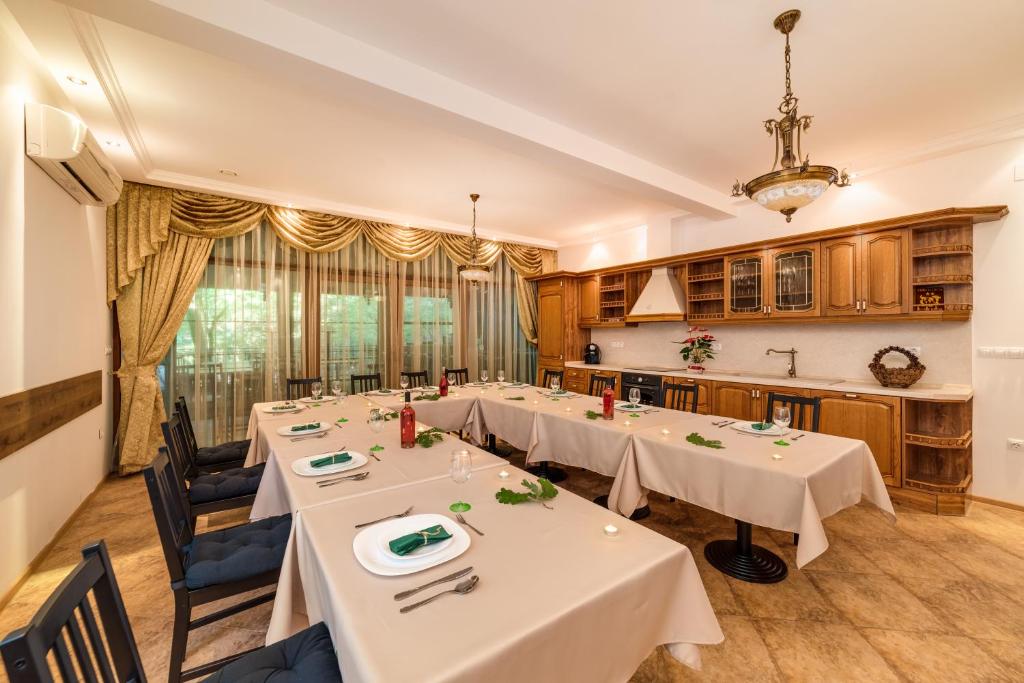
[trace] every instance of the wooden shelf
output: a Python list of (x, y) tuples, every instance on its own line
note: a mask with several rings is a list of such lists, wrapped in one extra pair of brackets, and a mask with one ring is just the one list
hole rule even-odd
[(973, 310), (973, 304), (957, 303), (945, 303), (943, 304), (914, 305), (912, 310), (915, 312), (931, 312), (935, 313), (954, 312), (969, 312)]
[(601, 293), (610, 292), (620, 292), (625, 290), (625, 284), (619, 284), (617, 285), (602, 286), (598, 289)]
[(972, 284), (973, 278), (971, 274), (940, 274), (936, 275), (914, 275), (912, 285), (961, 285)]
[(719, 272), (715, 273), (690, 275), (688, 277), (688, 282), (699, 282), (715, 280), (724, 280), (724, 272)]
[(706, 294), (701, 294), (691, 295), (686, 298), (691, 302), (704, 301), (719, 301), (724, 300), (724, 294), (720, 293), (708, 293)]
[(714, 313), (707, 313), (703, 314), (699, 313), (687, 313), (687, 320), (720, 320), (724, 319), (724, 312), (718, 312)]
[(931, 448), (958, 449), (968, 448), (972, 443), (972, 433), (969, 429), (964, 435), (954, 437), (948, 436), (940, 436), (910, 433), (905, 433), (905, 443)]
[(606, 302), (600, 302), (600, 308), (617, 308), (625, 306), (625, 300), (618, 300), (620, 301)]
[(973, 249), (971, 245), (967, 244), (950, 244), (946, 245), (940, 245), (925, 247), (920, 247), (912, 249), (912, 257), (917, 258), (945, 256), (946, 255), (969, 255), (973, 253)]

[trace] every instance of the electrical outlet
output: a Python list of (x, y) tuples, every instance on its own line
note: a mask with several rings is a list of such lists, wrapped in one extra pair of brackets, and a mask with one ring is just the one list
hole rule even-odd
[(722, 346), (721, 342), (712, 342), (711, 347), (713, 351), (718, 352), (722, 351)]
[(617, 348), (619, 349), (624, 348), (624, 342), (620, 341), (613, 341), (611, 342), (610, 343), (610, 347), (613, 348)]
[(1024, 451), (1024, 439), (1014, 438), (1008, 438), (1007, 441), (1007, 449), (1015, 451)]

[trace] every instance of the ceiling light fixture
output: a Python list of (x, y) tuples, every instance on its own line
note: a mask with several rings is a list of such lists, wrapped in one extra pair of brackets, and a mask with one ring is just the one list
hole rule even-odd
[(66, 80), (75, 85), (80, 86), (88, 86), (88, 81), (73, 75), (69, 74), (66, 76)]
[(219, 169), (217, 173), (230, 177), (234, 177), (238, 176), (238, 172), (230, 169)]
[(809, 128), (813, 117), (809, 115), (798, 116), (797, 110), (798, 98), (794, 96), (791, 86), (790, 69), (791, 65), (789, 36), (801, 15), (800, 10), (790, 10), (779, 15), (774, 21), (774, 27), (785, 35), (785, 82), (786, 92), (778, 108), (782, 118), (763, 121), (767, 134), (775, 136), (775, 159), (771, 171), (742, 184), (737, 180), (733, 188), (732, 195), (737, 197), (745, 195), (765, 208), (782, 213), (788, 223), (796, 211), (817, 199), (832, 184), (842, 187), (850, 185), (849, 174), (830, 166), (810, 165), (809, 156), (803, 157), (801, 149), (801, 133)]
[(475, 193), (470, 195), (470, 198), (473, 203), (473, 216), (471, 250), (471, 257), (469, 265), (458, 265), (458, 272), (462, 278), (475, 284), (489, 280), (490, 276), (490, 266), (482, 264), (478, 262), (478, 240), (476, 232), (476, 203), (481, 195)]

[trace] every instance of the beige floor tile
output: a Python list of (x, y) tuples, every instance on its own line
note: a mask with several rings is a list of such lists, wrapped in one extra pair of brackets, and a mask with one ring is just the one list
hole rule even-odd
[[(816, 571), (839, 572), (848, 572), (870, 574), (882, 574), (882, 570), (874, 562), (870, 561), (852, 540), (838, 535), (833, 534), (829, 541), (829, 546), (827, 550), (803, 567), (802, 571), (812, 572)], [(783, 557), (791, 568), (795, 568), (798, 546), (793, 544), (792, 534), (772, 531), (770, 534), (783, 554)]]
[(881, 575), (870, 575), (815, 572), (810, 574), (810, 579), (844, 617), (856, 626), (948, 633), (954, 631), (924, 604), (892, 577)]
[[(729, 585), (738, 600), (741, 607), (752, 617), (839, 623), (845, 623), (846, 620), (817, 589), (809, 579), (810, 574), (797, 570), (794, 565), (790, 565), (788, 577), (782, 582), (766, 585), (749, 583), (728, 577)], [(760, 544), (773, 552), (782, 553), (774, 544), (761, 542)]]
[(956, 567), (969, 575), (993, 585), (1006, 587), (1012, 593), (1020, 592), (1024, 587), (1024, 560), (992, 542), (978, 542), (969, 544), (949, 543), (933, 543), (933, 549)]
[(931, 545), (910, 539), (887, 539), (881, 542), (861, 537), (852, 540), (853, 545), (860, 551), (870, 564), (890, 575), (897, 577), (910, 577), (932, 579), (939, 581), (968, 578), (968, 577), (946, 558), (935, 551)]
[(989, 683), (1020, 680), (997, 659), (991, 656), (969, 637), (915, 633), (873, 629), (865, 629), (861, 632), (867, 640), (889, 663), (900, 674), (914, 683), (935, 683), (940, 681)]
[(841, 624), (816, 624), (812, 626), (806, 623), (768, 619), (758, 619), (755, 623), (777, 666), (787, 681), (809, 683), (859, 681), (874, 683), (895, 682), (899, 680), (887, 664), (853, 626)]
[(1003, 663), (1006, 668), (1015, 674), (1017, 680), (1024, 680), (1024, 647), (1020, 641), (1004, 641), (976, 640), (979, 646), (991, 655)]
[(1008, 599), (1004, 592), (981, 582), (969, 579), (942, 581), (904, 577), (899, 581), (926, 605), (958, 632), (971, 637), (1004, 641), (1019, 641), (1024, 635), (1024, 608)]

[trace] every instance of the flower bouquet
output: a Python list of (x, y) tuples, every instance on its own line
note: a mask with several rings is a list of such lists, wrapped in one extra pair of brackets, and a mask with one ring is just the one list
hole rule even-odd
[(688, 338), (681, 342), (674, 342), (682, 345), (680, 352), (684, 360), (688, 362), (688, 371), (699, 374), (705, 372), (704, 361), (714, 358), (713, 343), (717, 340), (706, 328), (694, 326), (688, 328)]

